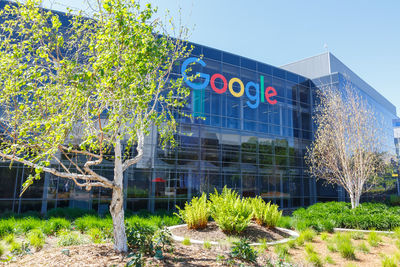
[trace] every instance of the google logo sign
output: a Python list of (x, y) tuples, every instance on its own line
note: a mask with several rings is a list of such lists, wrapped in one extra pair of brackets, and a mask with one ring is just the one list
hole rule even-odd
[[(186, 72), (189, 65), (194, 63), (198, 63), (205, 68), (206, 64), (201, 58), (191, 57), (184, 61), (181, 67), (181, 73), (184, 80), (187, 85), (192, 88), (196, 90), (201, 90), (206, 88), (210, 83), (211, 89), (218, 94), (224, 94), (229, 88), (229, 92), (235, 97), (241, 97), (245, 93), (249, 101), (245, 102), (249, 107), (254, 109), (258, 107), (260, 103), (260, 101), (263, 102), (267, 101), (270, 105), (275, 105), (277, 102), (277, 100), (272, 98), (277, 95), (275, 88), (269, 86), (264, 89), (264, 76), (260, 75), (260, 84), (251, 81), (244, 85), (242, 81), (238, 78), (231, 78), (228, 83), (226, 78), (220, 73), (216, 73), (211, 76), (207, 74), (199, 72), (195, 74), (204, 79), (203, 83), (195, 83), (190, 81), (187, 76)], [(215, 82), (217, 79), (221, 80), (223, 85), (222, 88), (216, 88)], [(236, 83), (239, 85), (240, 90), (237, 93), (232, 86)], [(255, 88), (255, 93), (251, 94), (250, 89)], [(260, 93), (260, 87), (261, 89), (261, 96)]]

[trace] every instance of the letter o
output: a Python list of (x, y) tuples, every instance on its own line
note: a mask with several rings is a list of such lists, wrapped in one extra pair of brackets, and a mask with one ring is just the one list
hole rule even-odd
[[(231, 94), (235, 97), (241, 97), (243, 95), (244, 91), (244, 85), (242, 81), (238, 78), (232, 78), (229, 82), (229, 90)], [(240, 91), (238, 93), (233, 90), (233, 83), (234, 83), (237, 82), (240, 86)]]
[[(217, 74), (219, 73), (212, 75), (210, 82), (211, 87), (216, 93), (221, 94), (225, 92), (226, 92), (227, 88), (227, 81), (225, 77), (221, 74)], [(217, 79), (217, 78), (221, 79), (223, 82), (223, 87), (220, 89), (215, 86), (215, 79)]]

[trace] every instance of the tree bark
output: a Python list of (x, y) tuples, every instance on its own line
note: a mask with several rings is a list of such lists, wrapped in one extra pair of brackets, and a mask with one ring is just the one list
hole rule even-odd
[(125, 230), (124, 217), (123, 200), (124, 202), (123, 193), (123, 177), (122, 160), (121, 145), (120, 140), (117, 140), (115, 147), (115, 158), (114, 177), (114, 181), (115, 187), (113, 188), (112, 199), (110, 207), (110, 211), (112, 218), (113, 223), (114, 243), (114, 247), (116, 251), (121, 252), (127, 252), (128, 249), (127, 244), (127, 239)]
[(350, 196), (352, 209), (353, 209), (359, 206), (360, 196), (362, 195), (355, 193), (351, 193)]

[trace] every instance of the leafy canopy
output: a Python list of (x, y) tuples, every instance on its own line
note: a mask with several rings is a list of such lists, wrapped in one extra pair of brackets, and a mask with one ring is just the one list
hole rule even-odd
[[(106, 152), (118, 142), (125, 140), (127, 152), (136, 143), (140, 157), (145, 135), (153, 125), (157, 127), (163, 146), (172, 141), (176, 127), (175, 112), (181, 112), (190, 91), (182, 85), (182, 79), (171, 79), (170, 74), (176, 61), (189, 55), (191, 50), (181, 38), (174, 39), (163, 34), (161, 21), (152, 18), (156, 10), (149, 4), (142, 8), (134, 0), (100, 0), (100, 9), (89, 18), (79, 14), (65, 16), (40, 8), (41, 0), (28, 0), (23, 4), (19, 3), (7, 5), (0, 13), (5, 20), (0, 27), (0, 104), (2, 108), (0, 127), (4, 134), (1, 140), (0, 156), (6, 159), (15, 160), (35, 168), (38, 174), (44, 170), (63, 177), (86, 182), (79, 184), (87, 187), (96, 186), (113, 187), (111, 183), (90, 168), (101, 163)], [(125, 154), (124, 170), (139, 159)], [(51, 162), (60, 163), (62, 170), (48, 169)], [(61, 156), (71, 161), (69, 167), (61, 162)], [(77, 158), (78, 154), (85, 165), (79, 164)], [(183, 29), (179, 32), (181, 37), (187, 32)]]

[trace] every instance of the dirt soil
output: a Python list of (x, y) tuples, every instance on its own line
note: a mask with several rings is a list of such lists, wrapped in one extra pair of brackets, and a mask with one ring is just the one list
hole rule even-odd
[(216, 241), (216, 242), (228, 239), (229, 237), (246, 238), (251, 242), (260, 242), (260, 239), (264, 239), (268, 242), (283, 239), (289, 236), (289, 235), (279, 230), (274, 228), (270, 229), (260, 226), (254, 223), (251, 223), (248, 228), (239, 235), (228, 235), (221, 231), (221, 229), (217, 226), (215, 222), (210, 222), (205, 229), (197, 230), (189, 229), (186, 227), (181, 227), (170, 230), (174, 235), (178, 236), (185, 237), (196, 240), (207, 241)]

